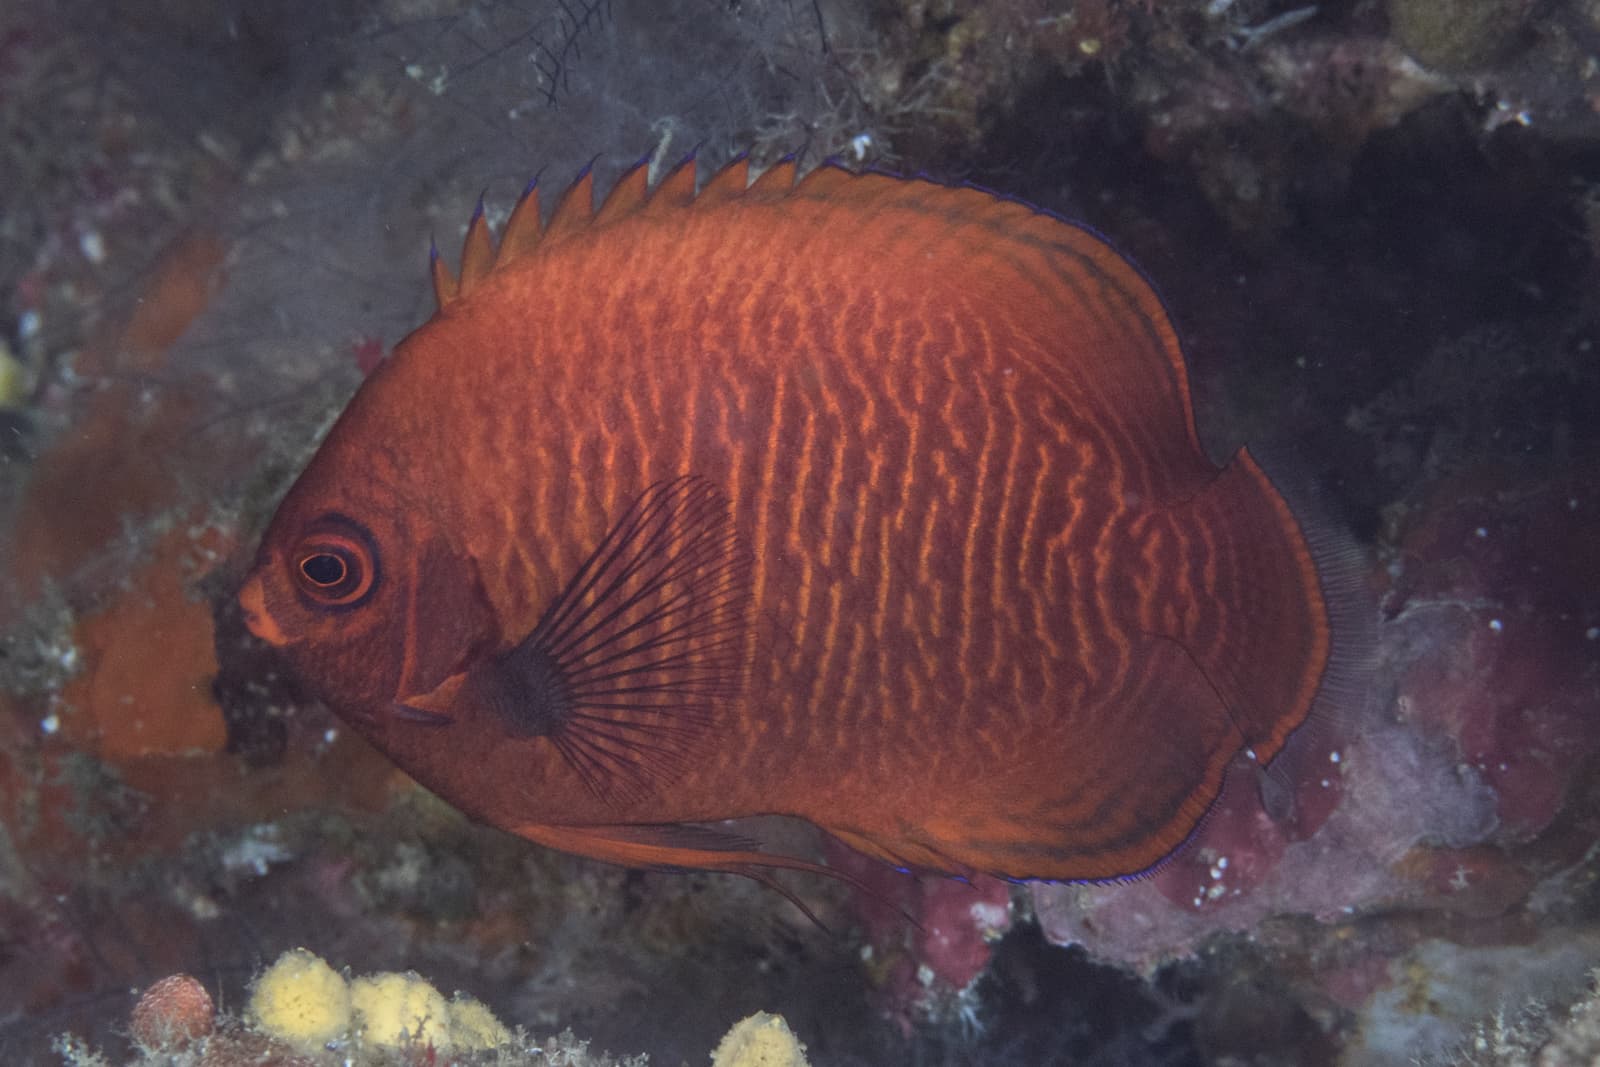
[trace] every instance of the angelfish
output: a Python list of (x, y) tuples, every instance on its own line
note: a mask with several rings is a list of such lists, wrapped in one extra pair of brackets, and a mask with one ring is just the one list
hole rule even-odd
[(251, 631), (280, 649), (304, 684), (419, 782), (474, 818), (554, 848), (623, 864), (756, 873), (769, 866), (820, 869), (706, 824), (756, 814), (794, 815), (895, 866), (1020, 879), (1103, 880), (1155, 867), (1192, 835), (1241, 751), (1270, 762), (1309, 715), (1342, 654), (1315, 538), (1246, 449), (1216, 466), (1198, 440), (1184, 359), (1169, 316), (1140, 272), (1088, 230), (988, 192), (822, 166), (800, 180), (788, 162), (754, 180), (738, 161), (697, 186), (692, 161), (649, 188), (644, 168), (626, 174), (596, 211), (589, 177), (576, 181), (543, 227), (536, 191), (524, 195), (496, 244), (480, 211), (469, 227), (458, 276), (434, 259), (438, 312), (365, 381), (272, 519), (240, 598)]

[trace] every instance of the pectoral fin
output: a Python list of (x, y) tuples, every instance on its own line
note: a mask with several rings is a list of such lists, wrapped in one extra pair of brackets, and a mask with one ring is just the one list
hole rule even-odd
[[(450, 721), (470, 710), (497, 716), (512, 736), (547, 739), (590, 791), (611, 804), (635, 800), (678, 773), (698, 747), (713, 740), (717, 716), (741, 696), (746, 672), (746, 642), (750, 594), (750, 559), (733, 524), (725, 496), (708, 480), (687, 476), (650, 486), (617, 518), (581, 566), (551, 600), (532, 631), (511, 646), (477, 656), (422, 688), (409, 691), (399, 702), (416, 721)], [(451, 639), (460, 642), (477, 632), (469, 626)], [(488, 622), (480, 613), (474, 626)]]

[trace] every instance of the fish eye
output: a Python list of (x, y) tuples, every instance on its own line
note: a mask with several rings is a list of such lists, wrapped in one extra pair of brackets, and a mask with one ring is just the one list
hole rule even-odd
[(348, 608), (357, 606), (370, 596), (378, 578), (376, 555), (370, 534), (356, 523), (341, 516), (329, 515), (318, 521), (302, 539), (293, 556), (293, 572), (298, 590), (312, 603), (323, 607)]

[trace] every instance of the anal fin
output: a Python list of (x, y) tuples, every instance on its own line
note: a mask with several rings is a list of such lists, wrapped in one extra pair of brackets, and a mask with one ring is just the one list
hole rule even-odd
[(827, 929), (807, 906), (768, 872), (775, 869), (799, 871), (839, 880), (900, 911), (894, 903), (850, 873), (792, 856), (764, 851), (755, 839), (697, 824), (653, 824), (569, 826), (527, 823), (512, 829), (520, 837), (557, 850), (623, 866), (669, 871), (706, 870), (748, 877), (778, 892), (817, 925)]

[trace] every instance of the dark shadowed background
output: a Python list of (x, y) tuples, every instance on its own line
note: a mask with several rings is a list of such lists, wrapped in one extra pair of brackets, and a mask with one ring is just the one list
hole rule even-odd
[[(300, 945), (353, 972), (414, 969), (541, 1036), (569, 1027), (599, 1048), (698, 1065), (732, 1022), (760, 1008), (784, 1014), (818, 1064), (1522, 1063), (1588, 1061), (1600, 1048), (1589, 970), (1600, 964), (1594, 860), (1600, 816), (1600, 6), (1590, 0), (1056, 0), (514, 0), (19, 2), (0, 15), (0, 1060), (57, 1063), (51, 1039), (68, 1031), (128, 1063), (127, 1016), (140, 988), (184, 970), (237, 1012), (253, 973)], [(1202, 426), (1216, 454), (1249, 440), (1310, 510), (1352, 535), (1366, 558), (1380, 648), (1371, 683), (1287, 756), (1278, 791), (1238, 775), (1203, 835), (1155, 877), (1129, 886), (1001, 887), (900, 879), (889, 886), (921, 926), (885, 921), (839, 886), (791, 882), (830, 927), (819, 930), (774, 894), (728, 877), (631, 873), (556, 855), (464, 822), (293, 689), (241, 625), (230, 594), (267, 516), (365, 371), (430, 314), (429, 241), (452, 262), (478, 199), (499, 225), (531, 177), (554, 194), (592, 163), (600, 190), (637, 161), (666, 167), (693, 151), (705, 174), (742, 151), (759, 167), (788, 154), (972, 182), (1089, 223), (1144, 267), (1170, 305), (1191, 359)], [(778, 827), (802, 850), (823, 847), (803, 829)]]

